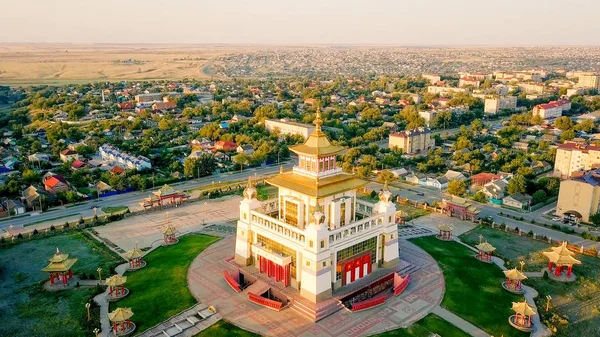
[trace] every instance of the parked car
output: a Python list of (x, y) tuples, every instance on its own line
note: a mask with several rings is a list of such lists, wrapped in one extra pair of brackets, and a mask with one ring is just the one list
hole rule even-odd
[(552, 218), (552, 221), (560, 221), (563, 219), (557, 216), (556, 216)]

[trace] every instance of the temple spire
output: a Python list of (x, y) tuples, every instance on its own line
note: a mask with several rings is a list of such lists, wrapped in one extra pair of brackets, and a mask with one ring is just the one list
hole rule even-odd
[(321, 118), (320, 107), (317, 107), (315, 120), (314, 120), (313, 124), (314, 123), (316, 127), (316, 130), (314, 131), (321, 131), (321, 126), (323, 123)]
[(248, 189), (253, 188), (253, 183), (251, 175), (250, 177), (249, 175), (247, 184), (246, 188)]

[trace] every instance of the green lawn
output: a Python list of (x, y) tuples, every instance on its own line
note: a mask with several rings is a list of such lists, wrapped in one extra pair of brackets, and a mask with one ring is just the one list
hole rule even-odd
[(251, 337), (260, 336), (260, 335), (244, 330), (225, 320), (220, 320), (208, 328), (202, 331), (193, 337)]
[(86, 336), (94, 335), (91, 330), (99, 325), (97, 308), (93, 308), (94, 320), (88, 325), (86, 310), (84, 306), (99, 290), (94, 288), (76, 288), (68, 291), (50, 292), (43, 290), (42, 285), (49, 277), (39, 269), (47, 265), (47, 259), (53, 255), (57, 247), (62, 251), (79, 260), (72, 269), (77, 276), (84, 274), (97, 277), (96, 269), (100, 267), (104, 270), (103, 277), (124, 260), (82, 232), (71, 232), (71, 233), (33, 240), (0, 250), (0, 322), (0, 336), (43, 336), (47, 337)]
[(198, 303), (188, 289), (187, 274), (189, 266), (199, 253), (218, 240), (218, 238), (205, 235), (190, 234), (182, 237), (177, 245), (161, 247), (144, 256), (147, 266), (143, 269), (126, 274), (128, 278), (126, 286), (130, 291), (130, 296), (111, 305), (111, 311), (118, 307), (131, 307), (134, 314), (132, 320), (137, 324), (139, 333)]
[(511, 302), (522, 301), (522, 297), (507, 292), (501, 287), (501, 283), (504, 278), (501, 270), (496, 265), (483, 263), (473, 258), (476, 253), (456, 242), (446, 242), (440, 241), (433, 237), (425, 237), (410, 240), (428, 252), (438, 263), (444, 274), (446, 286), (446, 292), (442, 302), (442, 306), (484, 330), (492, 335), (504, 335), (505, 337), (524, 336), (529, 335), (517, 331), (508, 324), (507, 319), (512, 314), (511, 307)]
[(540, 271), (541, 268), (547, 265), (547, 258), (541, 253), (550, 247), (549, 244), (526, 237), (521, 237), (495, 229), (489, 227), (481, 226), (471, 231), (460, 236), (461, 241), (473, 246), (479, 243), (479, 236), (482, 235), (484, 239), (497, 248), (495, 254), (504, 260), (508, 269), (516, 266), (520, 268), (519, 261), (525, 261), (524, 271)]
[(105, 213), (109, 214), (126, 212), (128, 209), (128, 207), (126, 206), (116, 206), (114, 207), (103, 207), (101, 210)]
[(399, 329), (376, 335), (378, 337), (429, 337), (434, 333), (444, 337), (469, 337), (468, 334), (450, 324), (435, 314), (429, 314), (421, 320), (417, 322), (405, 329)]
[(277, 197), (278, 193), (278, 188), (274, 186), (266, 184), (257, 187), (257, 199), (262, 201)]

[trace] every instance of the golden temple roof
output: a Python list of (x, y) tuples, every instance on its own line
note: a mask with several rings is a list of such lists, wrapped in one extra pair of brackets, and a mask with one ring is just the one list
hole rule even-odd
[(503, 271), (504, 275), (509, 279), (515, 281), (520, 281), (528, 278), (526, 276), (518, 270), (515, 268), (513, 269)]
[(321, 129), (322, 122), (320, 114), (320, 109), (317, 109), (316, 116), (314, 123), (316, 126), (315, 130), (311, 133), (305, 143), (290, 147), (290, 150), (298, 154), (313, 156), (325, 156), (337, 154), (345, 150), (345, 147), (341, 146), (332, 145), (326, 135)]
[(522, 301), (524, 302), (512, 302), (512, 310), (516, 313), (525, 316), (529, 316), (536, 315), (536, 313), (531, 306), (528, 305), (526, 301)]
[(492, 252), (496, 250), (496, 248), (494, 247), (486, 241), (486, 242), (476, 245), (476, 247), (477, 249), (486, 253), (488, 253)]
[(444, 231), (453, 231), (453, 225), (445, 223), (444, 223), (438, 226), (438, 228), (439, 230)]
[(176, 192), (172, 187), (167, 184), (166, 184), (157, 191), (153, 192), (154, 195), (159, 196), (165, 196), (175, 194)]
[(115, 287), (123, 284), (126, 283), (127, 279), (127, 277), (116, 274), (106, 279), (105, 284), (105, 285)]
[(136, 247), (133, 249), (125, 253), (125, 256), (127, 260), (130, 260), (142, 257), (144, 255), (143, 251), (137, 248), (137, 244)]
[(574, 256), (575, 254), (574, 252), (570, 251), (567, 247), (567, 242), (565, 241), (559, 246), (550, 248), (552, 252), (554, 252), (562, 256)]
[(72, 268), (72, 266), (79, 260), (77, 259), (67, 259), (60, 262), (52, 262), (47, 266), (41, 269), (41, 271), (46, 272), (65, 272)]
[(118, 308), (113, 311), (114, 312), (108, 313), (109, 320), (113, 322), (122, 322), (127, 320), (133, 316), (133, 312), (132, 312), (131, 308)]
[(69, 255), (70, 254), (64, 254), (59, 251), (58, 246), (56, 249), (56, 252), (48, 261), (52, 263), (57, 263), (62, 262), (68, 259)]
[(542, 252), (550, 261), (558, 266), (567, 266), (575, 264), (581, 264), (581, 262), (573, 257), (576, 254), (567, 249), (567, 242), (563, 242), (560, 247), (552, 247), (550, 252)]
[(316, 179), (291, 172), (287, 172), (273, 177), (266, 180), (266, 182), (272, 185), (296, 191), (309, 196), (318, 198), (336, 194), (361, 187), (367, 184), (368, 182), (345, 173), (340, 173), (332, 176)]
[(175, 227), (173, 225), (169, 224), (168, 224), (163, 231), (163, 234), (166, 235), (175, 235), (176, 231), (177, 231)]

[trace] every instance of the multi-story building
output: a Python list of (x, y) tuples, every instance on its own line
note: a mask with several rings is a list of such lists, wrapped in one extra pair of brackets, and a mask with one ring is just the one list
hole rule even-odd
[(467, 111), (469, 111), (469, 107), (465, 105), (461, 105), (463, 106), (458, 106), (442, 108), (434, 109), (430, 110), (420, 111), (418, 112), (420, 116), (424, 118), (428, 126), (429, 126), (432, 120), (441, 112), (449, 111), (452, 114), (461, 114)]
[(504, 110), (515, 110), (517, 105), (517, 96), (505, 96), (503, 97), (487, 98), (485, 100), (484, 113), (490, 113), (495, 114)]
[(553, 173), (555, 177), (566, 178), (571, 176), (574, 172), (578, 172), (590, 170), (594, 168), (600, 167), (600, 147), (595, 145), (588, 145), (575, 142), (566, 142), (558, 146), (556, 153), (554, 169)]
[(546, 104), (536, 105), (533, 110), (533, 116), (539, 116), (544, 119), (550, 119), (557, 118), (561, 116), (563, 111), (571, 110), (571, 102), (567, 100), (559, 100), (557, 101), (552, 101)]
[(579, 220), (585, 222), (590, 222), (590, 216), (598, 213), (600, 201), (600, 171), (596, 170), (589, 171), (576, 174), (567, 180), (561, 181), (557, 206), (556, 215), (574, 217)]
[(281, 134), (296, 135), (300, 135), (306, 139), (308, 138), (311, 133), (315, 130), (314, 126), (307, 124), (292, 122), (285, 120), (265, 120), (265, 128), (273, 133), (277, 129)]
[(459, 87), (472, 86), (475, 88), (479, 88), (480, 86), (480, 80), (478, 80), (474, 78), (466, 77), (464, 77), (459, 79)]
[(394, 274), (399, 263), (398, 231), (395, 218), (396, 210), (391, 193), (384, 188), (376, 204), (370, 204), (368, 211), (364, 210), (362, 201), (357, 200), (357, 189), (364, 186), (366, 182), (342, 171), (337, 165), (336, 156), (345, 149), (340, 146), (332, 145), (321, 129), (321, 117), (317, 112), (316, 127), (304, 144), (294, 146), (289, 149), (299, 156), (299, 163), (290, 172), (282, 172), (266, 182), (278, 188), (278, 197), (268, 208), (257, 199), (257, 192), (250, 182), (244, 193), (244, 198), (240, 203), (240, 216), (237, 226), (234, 260), (243, 274), (246, 266), (253, 266), (282, 286), (296, 289), (301, 297), (312, 303), (331, 302), (333, 292), (357, 281), (367, 278), (377, 270), (380, 278), (387, 270)]
[(397, 148), (403, 150), (404, 153), (411, 154), (425, 152), (434, 147), (435, 143), (431, 136), (431, 131), (427, 128), (419, 128), (417, 129), (404, 131), (390, 134), (389, 139), (389, 148)]
[(147, 104), (151, 105), (156, 102), (162, 101), (162, 99), (165, 94), (161, 93), (150, 93), (146, 94), (140, 94), (135, 96), (135, 101), (140, 104)]
[(525, 81), (541, 82), (542, 78), (541, 74), (535, 72), (531, 72), (525, 71), (527, 72), (518, 72), (514, 75), (519, 79)]
[(123, 152), (118, 148), (108, 144), (105, 144), (99, 147), (98, 151), (100, 155), (104, 160), (108, 160), (120, 164), (125, 165), (129, 169), (142, 170), (147, 169), (151, 169), (152, 167), (150, 160), (148, 158), (141, 156), (134, 156), (125, 152)]
[(591, 88), (595, 89), (600, 90), (600, 75), (594, 74), (587, 74), (579, 76), (578, 83), (577, 85), (582, 88)]
[(527, 93), (531, 93), (542, 94), (546, 91), (546, 88), (544, 84), (532, 83), (518, 83), (517, 86), (522, 90)]
[(487, 74), (480, 72), (475, 73), (471, 73), (465, 72), (467, 73), (460, 73), (460, 78), (469, 78), (474, 79), (478, 81), (484, 81), (490, 79), (491, 81), (493, 74)]
[(422, 77), (427, 80), (432, 84), (435, 84), (441, 81), (441, 77), (439, 75), (435, 74), (423, 74)]
[(443, 86), (429, 86), (427, 87), (428, 93), (444, 95), (451, 95), (457, 93), (471, 92), (466, 88), (459, 88)]

